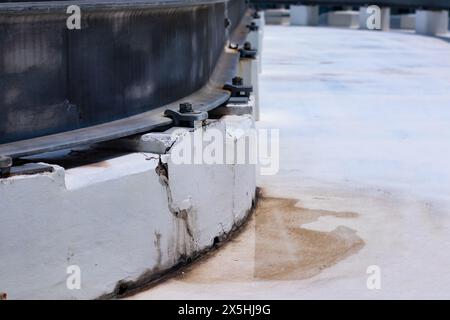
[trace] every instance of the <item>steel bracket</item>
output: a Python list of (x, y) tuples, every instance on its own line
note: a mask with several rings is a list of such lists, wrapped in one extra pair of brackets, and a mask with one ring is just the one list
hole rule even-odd
[(174, 126), (188, 127), (192, 128), (197, 127), (198, 122), (202, 122), (208, 118), (208, 112), (204, 111), (194, 111), (192, 104), (188, 103), (181, 103), (178, 111), (170, 109), (165, 110), (164, 115), (170, 118), (174, 121)]
[(247, 42), (244, 43), (243, 47), (239, 49), (241, 59), (255, 59), (257, 55), (257, 50), (252, 48), (251, 45), (251, 43), (247, 41)]
[(252, 91), (253, 91), (253, 87), (251, 86), (245, 86), (243, 83), (243, 79), (239, 77), (236, 77), (232, 79), (232, 83), (226, 83), (222, 89), (227, 90), (231, 92), (231, 95), (229, 101), (231, 103), (248, 103), (249, 98)]
[(49, 172), (53, 172), (54, 168), (49, 165), (37, 163), (27, 163), (23, 165), (13, 166), (13, 161), (11, 157), (4, 156), (0, 156), (0, 178), (7, 178), (11, 176), (24, 175), (30, 175), (44, 173)]
[(0, 156), (0, 178), (6, 178), (10, 176), (11, 169), (13, 162), (12, 163), (12, 158), (7, 156)]
[(259, 29), (259, 28), (256, 24), (255, 22), (252, 22), (248, 25), (245, 26), (248, 28), (250, 32), (253, 31), (258, 31)]

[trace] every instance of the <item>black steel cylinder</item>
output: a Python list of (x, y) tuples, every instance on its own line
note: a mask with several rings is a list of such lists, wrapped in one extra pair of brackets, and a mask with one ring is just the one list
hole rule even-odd
[[(206, 84), (211, 75), (226, 42), (225, 18), (229, 17), (234, 29), (245, 11), (245, 0), (195, 0), (187, 1), (113, 0), (29, 2), (16, 2), (0, 1), (0, 144), (82, 128), (121, 119), (147, 111), (177, 100), (194, 92)], [(68, 29), (66, 23), (71, 14), (66, 13), (67, 5), (79, 5), (81, 12), (81, 29)]]

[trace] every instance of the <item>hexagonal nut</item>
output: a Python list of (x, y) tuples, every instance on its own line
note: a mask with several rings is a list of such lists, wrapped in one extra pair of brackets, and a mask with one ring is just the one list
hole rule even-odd
[(240, 77), (237, 76), (232, 79), (232, 84), (238, 86), (242, 86), (243, 84), (243, 79), (244, 78)]
[(179, 108), (179, 112), (182, 113), (189, 113), (193, 112), (193, 106), (192, 104), (188, 102), (183, 102), (185, 103), (180, 103)]
[(0, 168), (10, 168), (12, 165), (12, 158), (10, 157), (4, 156), (0, 156)]

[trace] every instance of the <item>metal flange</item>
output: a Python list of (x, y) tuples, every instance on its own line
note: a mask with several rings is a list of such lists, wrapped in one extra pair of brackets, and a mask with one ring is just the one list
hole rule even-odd
[(231, 103), (247, 103), (249, 99), (250, 95), (253, 90), (253, 86), (245, 86), (243, 83), (243, 79), (240, 77), (233, 77), (231, 85), (230, 83), (226, 83), (222, 89), (227, 90), (231, 92), (230, 98), (229, 101)]
[(175, 126), (192, 127), (190, 128), (196, 127), (196, 123), (206, 120), (208, 117), (208, 113), (205, 111), (195, 111), (192, 104), (188, 102), (180, 103), (179, 107), (179, 111), (177, 111), (170, 109), (165, 110), (164, 115), (171, 118), (174, 122)]
[(11, 157), (5, 156), (0, 156), (0, 178), (4, 178), (9, 177), (11, 170), (11, 169), (13, 162)]

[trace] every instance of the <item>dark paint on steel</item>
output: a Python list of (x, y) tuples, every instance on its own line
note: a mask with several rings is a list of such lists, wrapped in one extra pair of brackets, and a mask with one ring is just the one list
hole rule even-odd
[[(44, 2), (29, 11), (11, 14), (4, 13), (5, 8), (17, 4), (0, 4), (0, 48), (5, 48), (0, 51), (0, 154), (17, 157), (47, 151), (51, 151), (86, 143), (98, 142), (150, 130), (159, 126), (171, 124), (171, 120), (162, 116), (164, 108), (176, 108), (178, 100), (188, 96), (198, 109), (208, 110), (225, 102), (230, 94), (221, 89), (224, 83), (233, 77), (236, 70), (237, 54), (223, 51), (227, 36), (224, 24), (225, 16), (229, 17), (232, 23), (231, 30), (236, 28), (245, 10), (244, 0), (218, 1), (189, 1), (180, 6), (169, 6), (181, 1), (166, 1), (155, 7), (155, 1), (136, 0), (132, 1), (100, 1), (102, 5), (92, 7), (93, 1), (89, 2), (91, 10), (83, 13), (82, 30), (68, 30), (65, 26), (67, 15), (63, 13), (42, 13)], [(124, 5), (101, 10), (112, 2)], [(153, 5), (152, 9), (133, 6), (144, 3)], [(242, 38), (243, 30), (235, 30), (235, 36)]]

